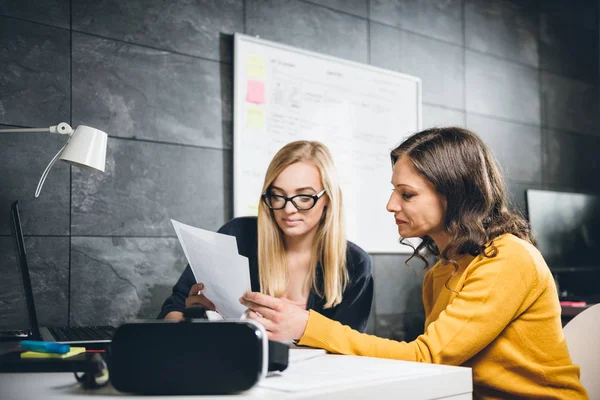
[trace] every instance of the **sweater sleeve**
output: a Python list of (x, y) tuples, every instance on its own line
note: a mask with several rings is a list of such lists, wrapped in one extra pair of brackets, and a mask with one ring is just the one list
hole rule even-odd
[(310, 311), (307, 326), (299, 344), (322, 348), (335, 353), (347, 354), (454, 365), (460, 365), (471, 358), (495, 339), (511, 321), (530, 305), (543, 289), (538, 283), (537, 271), (533, 262), (522, 257), (503, 257), (499, 254), (492, 258), (482, 258), (468, 268), (463, 286), (455, 299), (440, 314), (437, 320), (430, 323), (425, 332), (412, 342), (400, 342), (359, 333), (346, 326), (322, 316), (316, 312)]
[(191, 269), (189, 265), (188, 265), (173, 288), (171, 296), (168, 297), (163, 304), (160, 312), (157, 318), (160, 319), (164, 319), (167, 314), (173, 311), (183, 312), (185, 308), (185, 301), (189, 294), (191, 288), (196, 282)]

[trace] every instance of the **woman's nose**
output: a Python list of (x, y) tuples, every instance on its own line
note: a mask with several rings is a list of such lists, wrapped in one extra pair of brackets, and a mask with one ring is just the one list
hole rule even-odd
[(286, 204), (285, 207), (285, 211), (290, 214), (293, 213), (294, 213), (298, 210), (297, 209), (294, 205), (290, 199)]
[(393, 213), (397, 212), (402, 210), (401, 209), (400, 203), (396, 198), (395, 193), (392, 193), (388, 202), (386, 206), (387, 211)]

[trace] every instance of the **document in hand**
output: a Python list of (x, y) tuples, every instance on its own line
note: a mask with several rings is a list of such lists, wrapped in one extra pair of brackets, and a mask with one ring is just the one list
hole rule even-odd
[(171, 220), (181, 245), (197, 282), (202, 282), (205, 287), (202, 292), (215, 306), (218, 313), (224, 318), (241, 318), (247, 309), (239, 303), (239, 298), (247, 291), (251, 290), (248, 258), (238, 254), (237, 242), (235, 237), (190, 226), (177, 221)]

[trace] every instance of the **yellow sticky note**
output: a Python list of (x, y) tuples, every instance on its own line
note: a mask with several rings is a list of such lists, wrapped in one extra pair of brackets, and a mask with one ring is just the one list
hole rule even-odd
[(77, 354), (84, 353), (87, 349), (84, 347), (70, 347), (70, 351), (66, 353), (62, 354), (52, 353), (47, 353), (30, 351), (26, 351), (21, 354), (21, 358), (67, 358), (73, 356)]
[(258, 203), (254, 203), (252, 204), (248, 204), (247, 209), (246, 215), (249, 216), (257, 216), (258, 214)]
[(264, 57), (255, 55), (249, 55), (247, 58), (247, 77), (249, 78), (264, 79), (265, 75), (265, 66)]
[(259, 131), (264, 130), (265, 125), (265, 121), (264, 112), (262, 109), (254, 108), (248, 108), (246, 118), (246, 126), (248, 130)]

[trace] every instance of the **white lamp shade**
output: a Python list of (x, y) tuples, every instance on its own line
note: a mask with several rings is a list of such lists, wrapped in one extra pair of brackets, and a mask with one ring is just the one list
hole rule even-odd
[(73, 133), (60, 157), (60, 159), (77, 166), (88, 167), (105, 172), (105, 165), (107, 141), (107, 134), (100, 130), (84, 125), (79, 125)]

